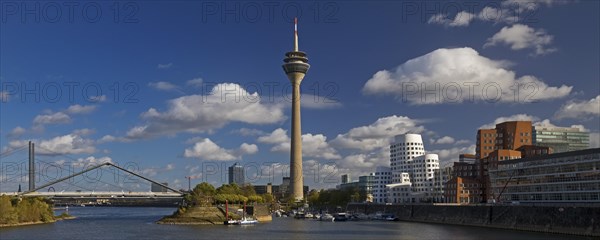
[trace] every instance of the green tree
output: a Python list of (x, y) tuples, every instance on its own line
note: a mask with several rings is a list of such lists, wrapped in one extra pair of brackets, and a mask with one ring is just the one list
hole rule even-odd
[(320, 192), (314, 189), (312, 189), (309, 193), (307, 198), (308, 202), (312, 205), (316, 205), (319, 204), (319, 198)]
[(250, 184), (246, 184), (241, 187), (242, 196), (243, 195), (248, 197), (251, 196), (256, 195), (256, 193), (254, 187)]
[(233, 183), (231, 184), (224, 184), (218, 188), (216, 189), (217, 193), (224, 194), (243, 194), (240, 188), (237, 184)]
[(17, 221), (17, 217), (15, 209), (12, 205), (11, 198), (11, 197), (5, 195), (1, 195), (3, 196), (0, 196), (0, 224), (7, 224), (16, 223)]
[(263, 201), (265, 203), (272, 203), (274, 202), (274, 198), (272, 194), (266, 193), (262, 195)]
[(216, 190), (214, 186), (206, 182), (202, 182), (194, 187), (193, 192), (201, 196), (213, 196), (216, 194)]

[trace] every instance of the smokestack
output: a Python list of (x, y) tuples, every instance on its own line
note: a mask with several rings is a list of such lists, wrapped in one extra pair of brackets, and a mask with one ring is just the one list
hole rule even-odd
[(34, 154), (35, 156), (34, 147), (34, 143), (30, 141), (29, 142), (29, 191), (33, 191), (31, 190), (35, 189), (35, 159)]

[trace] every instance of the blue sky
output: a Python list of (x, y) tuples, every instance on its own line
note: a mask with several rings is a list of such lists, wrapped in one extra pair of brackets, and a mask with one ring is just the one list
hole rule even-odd
[[(280, 66), (285, 53), (293, 48), (293, 16), (299, 16), (300, 50), (307, 52), (311, 68), (302, 84), (303, 98), (302, 119), (306, 184), (316, 187), (333, 187), (344, 172), (356, 176), (388, 164), (387, 148), (393, 135), (411, 132), (423, 134), (426, 151), (438, 153), (443, 164), (456, 160), (459, 153), (473, 153), (476, 130), (504, 120), (531, 120), (537, 125), (575, 126), (591, 132), (591, 146), (599, 146), (600, 76), (600, 4), (594, 1), (565, 2), (548, 1), (437, 2), (346, 1), (329, 3), (308, 1), (282, 3), (253, 1), (230, 2), (154, 1), (134, 3), (108, 1), (81, 3), (75, 6), (65, 2), (1, 2), (0, 48), (1, 114), (0, 131), (3, 191), (14, 191), (16, 185), (26, 183), (17, 173), (24, 170), (26, 151), (10, 152), (19, 149), (30, 139), (38, 143), (38, 159), (43, 163), (76, 168), (107, 161), (130, 166), (146, 175), (179, 188), (187, 188), (185, 176), (194, 176), (193, 182), (208, 181), (218, 186), (227, 179), (224, 167), (240, 162), (248, 167), (247, 175), (254, 184), (280, 183), (289, 159), (290, 104), (285, 93), (289, 84)], [(123, 189), (146, 189), (135, 184)]]

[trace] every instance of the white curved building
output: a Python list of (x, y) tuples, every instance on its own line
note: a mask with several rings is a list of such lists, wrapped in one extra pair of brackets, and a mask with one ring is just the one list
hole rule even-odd
[[(405, 134), (396, 136), (390, 147), (390, 165), (392, 172), (392, 184), (388, 185), (388, 194), (387, 198), (389, 202), (394, 203), (418, 202), (431, 201), (435, 191), (434, 186), (435, 171), (439, 168), (439, 158), (437, 154), (425, 154), (425, 151), (421, 135), (419, 134)], [(405, 189), (410, 185), (410, 193), (394, 194), (397, 188)], [(408, 182), (406, 178), (408, 175)]]
[(394, 142), (390, 145), (390, 165), (392, 172), (392, 182), (397, 183), (402, 182), (402, 177), (401, 173), (405, 172), (410, 174), (412, 171), (412, 165), (414, 158), (425, 154), (423, 143), (422, 139), (420, 134), (405, 134), (401, 135), (395, 136)]

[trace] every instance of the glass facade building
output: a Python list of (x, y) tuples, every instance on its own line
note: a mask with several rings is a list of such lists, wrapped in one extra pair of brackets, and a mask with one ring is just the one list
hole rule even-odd
[(574, 151), (581, 150), (589, 148), (589, 132), (582, 131), (578, 128), (550, 127), (545, 127), (535, 126), (533, 132), (534, 145), (548, 147), (552, 148), (553, 152), (556, 153)]
[(244, 185), (245, 181), (244, 171), (244, 167), (241, 165), (237, 163), (235, 163), (235, 164), (229, 167), (228, 170), (229, 180), (229, 184), (233, 184), (234, 183), (240, 186)]
[(500, 202), (541, 203), (600, 203), (600, 148), (588, 149), (512, 160), (500, 161), (495, 169), (489, 169), (489, 173), (494, 199)]

